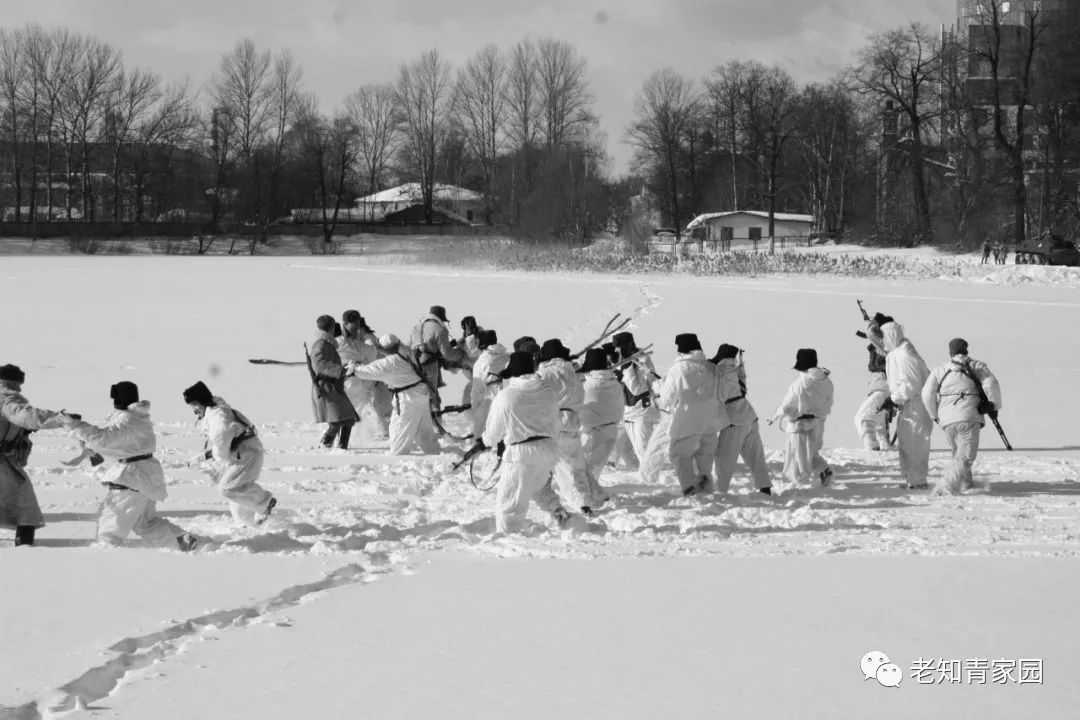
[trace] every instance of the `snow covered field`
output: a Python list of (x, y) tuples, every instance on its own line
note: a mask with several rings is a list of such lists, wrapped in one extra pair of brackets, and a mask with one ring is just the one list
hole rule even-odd
[[(39, 432), (30, 466), (48, 522), (35, 549), (12, 548), (6, 531), (0, 546), (0, 718), (39, 718), (58, 710), (102, 718), (310, 717), (445, 718), (610, 718), (1071, 717), (1080, 703), (1077, 598), (1080, 548), (1080, 449), (1072, 416), (1080, 373), (1080, 336), (1073, 330), (1080, 299), (1077, 269), (987, 266), (945, 281), (875, 281), (820, 277), (733, 279), (495, 274), (366, 265), (363, 258), (4, 257), (0, 269), (4, 361), (27, 371), (26, 395), (37, 405), (80, 412), (92, 421), (107, 414), (109, 384), (133, 379), (152, 404), (171, 493), (162, 510), (177, 523), (215, 541), (199, 553), (90, 547), (100, 490), (87, 469), (59, 465), (78, 450), (64, 432)], [(836, 382), (836, 407), (826, 431), (826, 454), (837, 473), (835, 489), (774, 499), (749, 494), (748, 479), (737, 475), (735, 496), (712, 502), (678, 497), (674, 485), (644, 486), (634, 474), (610, 472), (602, 480), (617, 489), (618, 500), (579, 536), (538, 527), (525, 538), (491, 540), (490, 500), (449, 469), (453, 455), (392, 460), (361, 436), (349, 454), (317, 450), (304, 368), (249, 365), (247, 358), (300, 359), (317, 315), (357, 307), (377, 331), (405, 334), (432, 303), (444, 303), (454, 324), (467, 313), (508, 341), (525, 333), (581, 347), (616, 311), (634, 317), (638, 344), (655, 342), (658, 368), (671, 363), (675, 333), (697, 331), (709, 353), (723, 341), (745, 347), (751, 398), (761, 415), (769, 415), (789, 382), (796, 347), (815, 346)], [(1006, 454), (992, 429), (985, 431), (975, 479), (991, 483), (989, 493), (942, 499), (901, 489), (894, 455), (862, 452), (851, 418), (865, 390), (865, 353), (855, 299), (898, 318), (931, 366), (945, 360), (947, 340), (961, 334), (1000, 377), (1006, 404), (1000, 417), (1017, 451)], [(180, 390), (200, 379), (257, 422), (268, 451), (265, 485), (281, 499), (272, 521), (258, 531), (235, 531), (210, 479), (186, 462), (200, 444)], [(1043, 661), (1044, 681), (1020, 683), (1019, 669), (999, 683), (962, 681), (921, 684), (913, 671), (919, 660)], [(905, 673), (899, 689), (864, 680), (859, 661), (871, 649), (885, 652)], [(780, 433), (764, 428), (771, 467), (779, 471)], [(932, 476), (941, 475), (947, 457), (940, 449), (932, 456)], [(448, 398), (460, 394), (461, 380), (449, 377)]]

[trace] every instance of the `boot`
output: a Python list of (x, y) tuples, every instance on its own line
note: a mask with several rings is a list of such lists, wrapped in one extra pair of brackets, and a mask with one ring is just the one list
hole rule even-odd
[(190, 533), (186, 532), (176, 537), (177, 543), (181, 551), (186, 552), (192, 551), (198, 543), (198, 541), (196, 537)]
[(338, 434), (339, 427), (337, 423), (330, 423), (327, 429), (321, 439), (321, 444), (323, 447), (328, 449), (332, 447), (335, 438)]
[(266, 508), (262, 513), (255, 517), (255, 525), (262, 525), (270, 516), (277, 503), (277, 499), (271, 496)]
[(34, 543), (36, 528), (33, 526), (24, 525), (16, 527), (14, 545), (17, 546), (23, 545), (32, 546)]
[(337, 446), (337, 447), (347, 451), (353, 425), (341, 425)]
[(763, 494), (772, 496), (772, 490), (771, 486), (767, 486), (769, 487), (760, 488), (758, 491)]

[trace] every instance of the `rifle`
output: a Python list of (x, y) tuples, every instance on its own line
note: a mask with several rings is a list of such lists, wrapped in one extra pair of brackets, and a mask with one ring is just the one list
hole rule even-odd
[(433, 412), (436, 416), (441, 416), (445, 414), (459, 413), (471, 409), (471, 404), (461, 404), (463, 405), (448, 406)]
[(303, 362), (284, 361), (272, 359), (255, 358), (247, 361), (252, 364), (263, 365), (299, 366), (306, 364)]
[(618, 320), (622, 313), (617, 313), (608, 322), (601, 334), (597, 339), (587, 345), (578, 352), (570, 356), (571, 361), (583, 355), (590, 349), (602, 343), (609, 337), (620, 331), (630, 324), (632, 319), (627, 317), (620, 322)]
[(460, 460), (452, 466), (451, 470), (456, 471), (462, 467), (474, 457), (482, 452), (483, 452), (489, 449), (480, 442), (477, 442), (465, 452)]
[(640, 359), (652, 355), (651, 349), (654, 344), (650, 344), (645, 347), (638, 349), (635, 353), (621, 360), (609, 369), (613, 370), (619, 369)]
[(305, 360), (311, 381), (315, 389), (316, 396), (320, 398), (324, 397), (324, 393), (318, 381), (318, 377), (313, 367), (307, 344), (306, 341), (303, 345), (305, 354)]
[[(439, 399), (438, 391), (427, 377), (419, 363), (407, 355), (399, 351), (398, 355), (407, 361), (420, 382), (430, 391), (432, 401), (437, 405), (430, 408), (430, 415), (434, 426), (441, 434), (458, 441), (470, 439), (472, 436), (471, 432), (464, 436), (456, 436), (447, 431), (440, 421), (440, 417), (443, 413), (437, 406)], [(460, 412), (465, 406), (448, 407), (446, 412)]]
[[(970, 368), (969, 363), (965, 363), (959, 364), (962, 372), (974, 383), (978, 392), (980, 400), (980, 404), (990, 402), (988, 397), (981, 383)], [(997, 410), (992, 410), (988, 414), (999, 435), (1008, 451), (1012, 451), (1013, 449), (1006, 436), (1004, 431), (997, 418)]]
[(871, 319), (864, 307), (862, 303), (861, 299), (857, 299), (857, 304), (862, 315), (864, 321), (869, 323)]

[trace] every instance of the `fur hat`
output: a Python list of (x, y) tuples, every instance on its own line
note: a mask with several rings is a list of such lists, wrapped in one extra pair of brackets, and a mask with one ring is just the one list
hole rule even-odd
[(675, 343), (678, 352), (683, 354), (703, 349), (696, 334), (692, 333), (682, 333), (675, 336)]
[(541, 347), (540, 352), (540, 357), (542, 361), (547, 361), (557, 359), (569, 360), (571, 352), (564, 346), (560, 339), (553, 338), (545, 341)]
[(587, 372), (601, 370), (607, 370), (609, 366), (607, 358), (607, 354), (603, 348), (590, 348), (585, 354), (583, 363), (579, 372)]
[(717, 364), (722, 360), (736, 358), (741, 349), (733, 345), (725, 343), (720, 345), (714, 357), (710, 359), (710, 363)]
[(390, 332), (379, 337), (377, 341), (378, 348), (386, 352), (396, 352), (400, 346), (400, 339), (395, 335)]
[(968, 345), (967, 341), (961, 338), (955, 338), (950, 341), (948, 347), (950, 356), (963, 355), (968, 355)]
[(136, 384), (128, 381), (122, 381), (111, 386), (110, 391), (110, 397), (114, 402), (114, 408), (122, 410), (125, 409), (130, 405), (139, 401), (139, 393)]
[(624, 358), (635, 353), (638, 351), (635, 340), (632, 333), (624, 331), (616, 333), (612, 337), (612, 342), (619, 350)]
[(342, 323), (345, 324), (352, 322), (356, 323), (361, 328), (369, 329), (364, 318), (356, 309), (345, 311), (342, 317)]
[(461, 319), (460, 324), (462, 330), (467, 333), (471, 332), (475, 333), (480, 329), (474, 316), (466, 316)]
[(818, 366), (818, 358), (816, 350), (811, 348), (800, 348), (797, 352), (796, 362), (793, 369), (800, 371), (805, 371)]
[(20, 384), (25, 382), (25, 374), (18, 366), (11, 364), (6, 364), (0, 367), (0, 380), (8, 381)]
[(489, 330), (485, 329), (480, 331), (477, 336), (479, 350), (483, 350), (498, 343), (497, 335), (495, 330)]
[(508, 379), (533, 373), (535, 372), (534, 362), (532, 353), (528, 351), (515, 351), (510, 355), (507, 367), (499, 375), (504, 379)]
[(516, 352), (529, 352), (534, 354), (538, 354), (541, 348), (533, 336), (523, 336), (514, 341), (513, 346), (513, 350)]
[(873, 322), (880, 327), (890, 322), (894, 322), (894, 318), (879, 312), (876, 312), (873, 317)]
[(203, 382), (199, 381), (183, 391), (183, 398), (186, 403), (196, 402), (206, 407), (212, 407), (215, 405), (212, 393)]
[(443, 322), (448, 322), (445, 307), (438, 305), (432, 305), (429, 311), (430, 314)]

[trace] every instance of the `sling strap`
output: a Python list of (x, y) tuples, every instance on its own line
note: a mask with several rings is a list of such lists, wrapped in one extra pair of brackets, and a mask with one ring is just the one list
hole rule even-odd
[(135, 456), (126, 458), (118, 459), (119, 464), (128, 464), (136, 462), (153, 458), (153, 454), (151, 453)]

